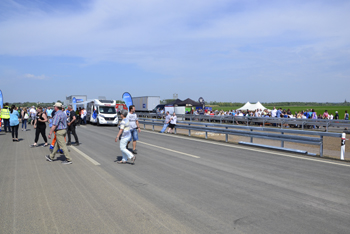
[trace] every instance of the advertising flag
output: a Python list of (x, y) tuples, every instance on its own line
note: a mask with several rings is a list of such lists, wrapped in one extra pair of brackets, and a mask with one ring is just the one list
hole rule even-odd
[(73, 104), (73, 108), (75, 112), (76, 110), (76, 106), (77, 100), (74, 96), (72, 102)]
[(130, 93), (126, 92), (124, 94), (123, 92), (122, 98), (126, 105), (129, 110), (129, 106), (133, 105), (133, 101), (131, 96)]
[(1, 89), (0, 92), (0, 107), (3, 108), (3, 95)]

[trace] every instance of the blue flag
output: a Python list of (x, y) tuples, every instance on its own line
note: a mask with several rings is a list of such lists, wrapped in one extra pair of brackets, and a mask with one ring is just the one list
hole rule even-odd
[(74, 96), (72, 102), (73, 104), (73, 108), (75, 112), (76, 110), (76, 106), (77, 100)]
[(129, 110), (129, 106), (133, 105), (133, 101), (131, 96), (130, 93), (126, 92), (124, 94), (123, 92), (122, 98)]
[(3, 107), (3, 95), (1, 89), (0, 91), (0, 104), (1, 110)]

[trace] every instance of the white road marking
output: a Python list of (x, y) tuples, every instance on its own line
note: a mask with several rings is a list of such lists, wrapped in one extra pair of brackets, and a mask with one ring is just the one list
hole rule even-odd
[(74, 150), (84, 157), (89, 161), (95, 165), (97, 165), (97, 166), (101, 164), (99, 163), (84, 153), (75, 147), (74, 146), (70, 146), (70, 148), (74, 149)]
[(159, 133), (151, 131), (145, 130), (144, 131), (144, 132), (161, 135), (164, 135), (168, 137), (172, 137), (177, 138), (194, 141), (200, 142), (208, 144), (211, 144), (223, 146), (234, 148), (242, 149), (247, 150), (264, 153), (278, 155), (280, 156), (294, 158), (306, 160), (313, 161), (330, 164), (348, 167), (350, 167), (350, 164), (332, 162), (330, 161), (321, 160), (312, 158), (297, 156), (286, 154), (279, 153), (271, 151), (260, 150), (251, 148), (237, 146), (229, 144), (217, 143), (217, 142), (201, 140), (188, 137), (184, 137), (173, 135), (167, 135), (163, 133)]
[(165, 150), (176, 153), (184, 155), (195, 158), (199, 158), (201, 157), (197, 156), (185, 153), (178, 151), (173, 150), (166, 148), (151, 144), (143, 142), (137, 141), (139, 143), (154, 147)]

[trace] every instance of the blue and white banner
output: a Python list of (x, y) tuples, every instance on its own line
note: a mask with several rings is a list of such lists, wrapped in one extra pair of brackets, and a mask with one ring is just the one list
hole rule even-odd
[(126, 92), (124, 94), (123, 92), (122, 98), (129, 110), (129, 106), (133, 105), (133, 101), (131, 96), (130, 93)]
[(0, 107), (3, 108), (3, 95), (1, 89), (0, 92)]
[(75, 112), (76, 110), (76, 106), (77, 100), (74, 96), (72, 102), (73, 104), (73, 108)]

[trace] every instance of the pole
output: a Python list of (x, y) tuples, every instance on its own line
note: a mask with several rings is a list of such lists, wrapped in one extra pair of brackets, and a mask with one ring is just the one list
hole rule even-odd
[(345, 146), (346, 134), (344, 133), (342, 133), (341, 146), (341, 155), (340, 159), (343, 160), (344, 160), (345, 152)]

